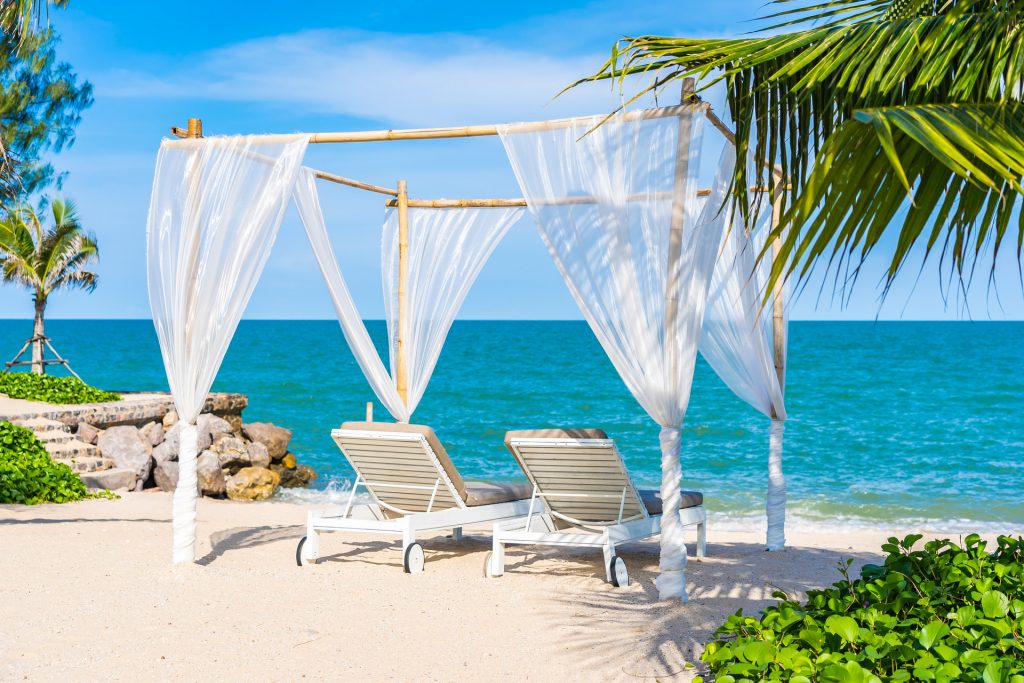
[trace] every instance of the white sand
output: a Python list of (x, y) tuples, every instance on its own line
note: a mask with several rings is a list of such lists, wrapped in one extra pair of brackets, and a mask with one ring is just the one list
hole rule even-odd
[(770, 603), (773, 586), (794, 594), (834, 582), (839, 558), (874, 561), (887, 533), (836, 529), (790, 534), (791, 548), (781, 553), (764, 553), (759, 533), (709, 531), (709, 558), (688, 564), (691, 601), (686, 605), (657, 603), (653, 582), (657, 568), (656, 541), (627, 546), (623, 553), (634, 583), (625, 590), (606, 585), (599, 553), (509, 550), (506, 576), (487, 580), (482, 573), (489, 537), (469, 531), (461, 544), (442, 537), (426, 539), (427, 571), (415, 576), (403, 574), (397, 541), (344, 534), (324, 535), (320, 565), (304, 568), (294, 565), (295, 544), (304, 531), (305, 507), (283, 503), (245, 504), (202, 499), (199, 509), (199, 565), (170, 566), (170, 496), (163, 493), (134, 493), (118, 501), (99, 500), (63, 506), (0, 506), (0, 680), (186, 680), (269, 681), (322, 680), (533, 680), (537, 681), (690, 680), (683, 661), (696, 661), (702, 644), (726, 616), (740, 608), (752, 613)]

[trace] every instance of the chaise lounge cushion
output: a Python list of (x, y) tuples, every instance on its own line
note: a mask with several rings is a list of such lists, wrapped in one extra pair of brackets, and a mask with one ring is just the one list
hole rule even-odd
[(532, 496), (532, 486), (527, 483), (507, 483), (499, 484), (479, 482), (465, 482), (465, 489), (466, 494), (465, 499), (467, 506), (471, 507), (497, 504), (527, 499)]
[(504, 441), (506, 446), (515, 453), (511, 446), (512, 439), (608, 439), (607, 435), (603, 430), (594, 428), (578, 428), (570, 429), (551, 428), (547, 429), (514, 430), (506, 432)]
[[(647, 510), (650, 515), (659, 515), (663, 513), (662, 501), (660, 491), (649, 489), (640, 489), (639, 493), (642, 501)], [(681, 492), (681, 502), (680, 509), (685, 509), (702, 505), (703, 501), (703, 494), (699, 492), (689, 491), (682, 490)]]
[(465, 500), (466, 496), (465, 485), (457, 469), (432, 429), (428, 426), (411, 424), (380, 422), (345, 422), (340, 427), (345, 430), (355, 430), (373, 432), (380, 432), (410, 434), (416, 434), (425, 437), (427, 443), (436, 456), (459, 496)]

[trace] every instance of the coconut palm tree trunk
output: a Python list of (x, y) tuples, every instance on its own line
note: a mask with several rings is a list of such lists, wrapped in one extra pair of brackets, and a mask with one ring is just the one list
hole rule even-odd
[(45, 296), (38, 291), (34, 299), (35, 305), (35, 311), (33, 335), (32, 348), (32, 363), (31, 368), (33, 373), (38, 374), (45, 374), (45, 366), (43, 362), (45, 330), (44, 319), (44, 314), (47, 301)]

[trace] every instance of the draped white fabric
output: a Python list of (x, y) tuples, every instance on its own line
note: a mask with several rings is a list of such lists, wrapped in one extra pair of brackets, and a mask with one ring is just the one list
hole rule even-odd
[(169, 384), (183, 428), (179, 458), (179, 479), (173, 499), (173, 562), (194, 561), (195, 534), (197, 434), (194, 426), (243, 312), (274, 243), (308, 141), (307, 135), (279, 137), (275, 143), (256, 142), (244, 136), (182, 141), (164, 140), (158, 153), (147, 226), (148, 281), (150, 304)]
[[(702, 221), (696, 197), (703, 112), (697, 107), (684, 109), (680, 116), (633, 118), (616, 116), (603, 123), (601, 117), (581, 118), (561, 127), (505, 126), (498, 129), (520, 186), (544, 240), (583, 315), (634, 397), (661, 427), (663, 509), (678, 510), (680, 502), (680, 430), (688, 402), (708, 286), (721, 240), (721, 221)], [(686, 553), (680, 515), (667, 513), (662, 517), (660, 573), (657, 583), (661, 597), (686, 599), (685, 571)]]
[[(408, 214), (408, 271), (404, 333), (407, 376), (407, 412), (410, 417), (423, 396), (452, 323), (470, 288), (494, 250), (523, 212), (522, 208), (468, 208), (450, 209), (410, 208)], [(382, 240), (382, 274), (392, 376), (397, 366), (399, 323), (398, 288), (398, 217), (396, 209), (388, 209)]]
[[(730, 207), (716, 204), (709, 198), (707, 210), (720, 210), (717, 219), (725, 225), (722, 245), (710, 288), (700, 342), (700, 351), (711, 367), (735, 394), (772, 420), (769, 442), (768, 484), (766, 506), (768, 527), (766, 543), (769, 550), (779, 550), (785, 546), (785, 481), (782, 469), (782, 444), (785, 418), (784, 388), (774, 367), (773, 303), (763, 304), (763, 297), (770, 273), (771, 258), (757, 260), (771, 227), (771, 205), (765, 202), (754, 230), (748, 233), (737, 216), (735, 222)], [(734, 167), (734, 149), (727, 145), (722, 153), (715, 188), (727, 184)], [(782, 326), (783, 346), (785, 350), (786, 320), (784, 316)]]
[(377, 397), (395, 419), (401, 422), (408, 422), (411, 414), (399, 396), (395, 384), (380, 358), (348, 289), (340, 270), (331, 245), (318, 197), (315, 174), (308, 169), (303, 169), (295, 185), (294, 198), (296, 206), (315, 256), (328, 288), (341, 328), (357, 362)]

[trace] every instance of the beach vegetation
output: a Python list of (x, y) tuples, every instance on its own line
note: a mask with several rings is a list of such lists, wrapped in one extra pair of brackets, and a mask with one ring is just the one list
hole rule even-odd
[(22, 372), (1, 372), (0, 377), (0, 393), (14, 398), (62, 405), (119, 401), (121, 397), (119, 394), (98, 389), (89, 385), (74, 377), (61, 377)]
[(899, 539), (892, 536), (882, 548), (886, 555), (883, 565), (864, 565), (857, 580), (850, 577), (848, 561), (839, 566), (844, 579), (824, 590), (810, 591), (804, 603), (777, 592), (781, 602), (754, 618), (737, 611), (716, 633), (716, 640), (706, 645), (702, 658), (716, 683), (753, 683), (759, 681), (878, 683), (885, 681), (982, 681), (986, 683), (1024, 683), (1024, 538), (999, 537), (993, 552), (978, 535), (967, 536), (960, 545), (948, 540), (933, 540), (916, 549), (920, 534)]
[(0, 420), (0, 504), (29, 504), (74, 502), (92, 497), (117, 497), (109, 492), (90, 493), (81, 479), (69, 466), (52, 460), (41, 442), (31, 430)]
[(44, 374), (45, 311), (50, 295), (59, 290), (77, 288), (92, 291), (97, 286), (98, 276), (88, 267), (98, 259), (98, 246), (94, 235), (85, 231), (81, 225), (74, 204), (68, 200), (52, 199), (49, 208), (53, 223), (45, 228), (39, 211), (30, 206), (22, 206), (9, 213), (0, 223), (0, 276), (6, 282), (21, 285), (33, 293), (35, 311), (32, 344), (32, 371), (37, 374)]
[(56, 54), (58, 37), (48, 25), (49, 6), (66, 6), (66, 0), (42, 2), (37, 0), (6, 0), (0, 3), (0, 160), (0, 207), (7, 211), (52, 182), (60, 183), (61, 179), (47, 155), (51, 152), (58, 152), (72, 144), (82, 111), (92, 105), (92, 86), (87, 82), (80, 82), (69, 64), (58, 61)]
[(991, 258), (992, 269), (1001, 247), (1009, 243), (1021, 260), (1024, 225), (1019, 219), (1024, 191), (1024, 0), (774, 0), (773, 9), (752, 32), (733, 38), (630, 36), (616, 43), (607, 62), (585, 81), (612, 80), (636, 90), (636, 97), (692, 76), (699, 92), (716, 84), (725, 89), (737, 160), (732, 185), (733, 207), (753, 226), (755, 213), (748, 205), (748, 188), (759, 185), (768, 191), (754, 195), (782, 206), (781, 220), (774, 233), (782, 242), (765, 295), (769, 296), (776, 278), (792, 274), (804, 283), (819, 264), (834, 277), (837, 295), (847, 297), (865, 259), (881, 246), (888, 261), (884, 282), (885, 292), (910, 258), (937, 256), (943, 280), (966, 291), (979, 260)]

